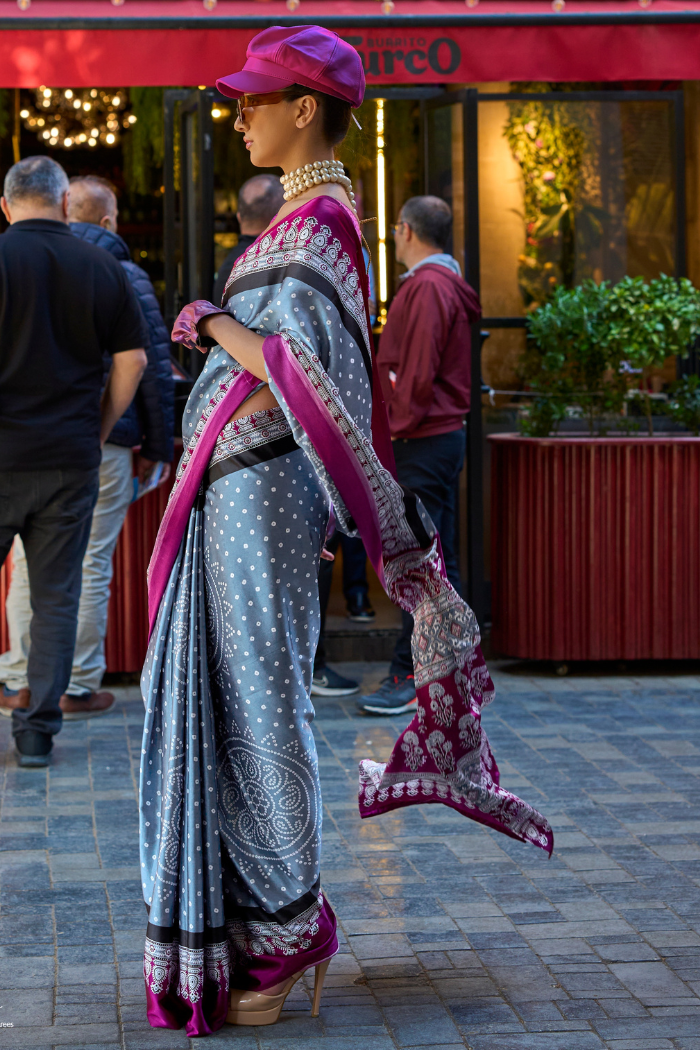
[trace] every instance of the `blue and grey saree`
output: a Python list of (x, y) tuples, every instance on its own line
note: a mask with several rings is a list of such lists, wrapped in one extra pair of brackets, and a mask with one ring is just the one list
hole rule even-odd
[[(264, 990), (336, 951), (335, 918), (320, 889), (320, 795), (309, 689), (319, 626), (317, 571), (331, 505), (342, 530), (362, 535), (369, 557), (392, 599), (415, 616), (413, 650), (419, 711), (398, 741), (388, 764), (361, 763), (360, 806), (363, 817), (417, 802), (441, 802), (508, 835), (552, 851), (551, 829), (540, 813), (499, 786), (498, 771), (479, 717), (493, 693), (474, 616), (445, 578), (437, 536), (419, 503), (394, 481), (382, 398), (372, 395), (373, 370), (359, 227), (347, 208), (327, 196), (306, 203), (257, 240), (237, 262), (226, 290), (226, 309), (246, 327), (266, 335), (262, 352), (278, 408), (228, 422), (259, 382), (216, 347), (189, 399), (183, 426), (186, 445), (148, 574), (152, 633), (142, 684), (146, 708), (141, 780), (141, 859), (144, 895), (149, 912), (145, 967), (149, 1018), (154, 1026), (186, 1027), (189, 1035), (207, 1034), (224, 1024), (229, 986)], [(201, 316), (218, 308), (195, 303)]]

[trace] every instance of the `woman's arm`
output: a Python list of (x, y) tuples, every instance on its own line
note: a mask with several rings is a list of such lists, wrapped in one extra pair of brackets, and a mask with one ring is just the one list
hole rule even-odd
[(203, 318), (198, 325), (199, 334), (213, 339), (241, 365), (263, 382), (268, 381), (262, 350), (264, 338), (250, 331), (226, 313), (216, 313)]
[(206, 352), (208, 347), (202, 345), (201, 340), (207, 338), (220, 345), (241, 365), (266, 384), (268, 380), (262, 352), (264, 337), (250, 331), (228, 314), (207, 301), (197, 300), (183, 308), (175, 321), (172, 332), (172, 339), (190, 348)]

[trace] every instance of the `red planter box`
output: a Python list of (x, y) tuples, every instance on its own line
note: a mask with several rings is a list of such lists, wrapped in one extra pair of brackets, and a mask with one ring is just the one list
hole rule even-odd
[(685, 436), (617, 438), (527, 438), (512, 434), (490, 435), (492, 446), (492, 643), (494, 651), (511, 657), (554, 660), (665, 659), (699, 658), (700, 650), (700, 438)]
[[(169, 482), (148, 494), (129, 508), (114, 556), (114, 575), (112, 580), (106, 643), (107, 672), (137, 672), (141, 670), (147, 648), (148, 628), (146, 572), (162, 515), (165, 509), (178, 460), (173, 465)], [(10, 648), (5, 613), (5, 601), (11, 577), (11, 555), (0, 571), (0, 653)]]

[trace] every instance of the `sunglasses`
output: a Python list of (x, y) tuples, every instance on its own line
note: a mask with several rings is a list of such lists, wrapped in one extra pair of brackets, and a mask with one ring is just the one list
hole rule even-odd
[(262, 94), (244, 94), (237, 99), (237, 107), (238, 121), (242, 123), (244, 120), (244, 110), (264, 106), (277, 104), (288, 99), (288, 95), (286, 91), (279, 91)]

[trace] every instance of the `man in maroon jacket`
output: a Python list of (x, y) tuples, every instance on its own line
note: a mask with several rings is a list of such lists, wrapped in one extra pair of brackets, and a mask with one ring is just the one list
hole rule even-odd
[[(470, 405), (470, 325), (481, 316), (478, 296), (462, 277), (458, 262), (445, 251), (453, 222), (450, 208), (442, 199), (431, 196), (412, 197), (404, 204), (394, 231), (397, 261), (408, 267), (390, 307), (377, 356), (383, 393), (386, 400), (399, 481), (419, 496), (440, 534), (448, 577), (458, 591), (460, 579), (455, 548), (455, 504), (457, 480), (465, 458), (465, 417)], [(398, 714), (416, 707), (411, 648), (412, 616), (402, 612), (403, 628), (394, 652), (389, 675), (375, 693), (361, 697), (358, 702), (363, 711), (374, 714)]]

